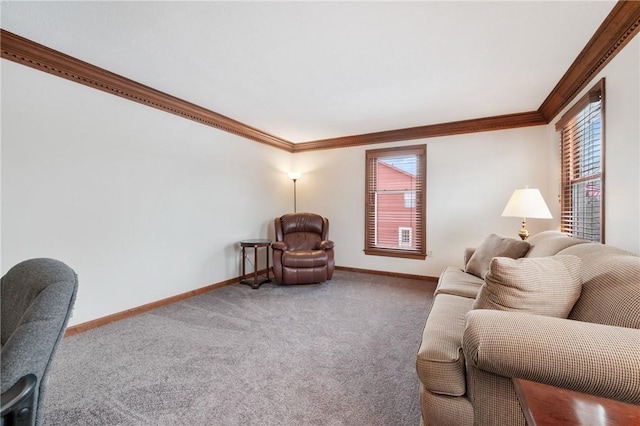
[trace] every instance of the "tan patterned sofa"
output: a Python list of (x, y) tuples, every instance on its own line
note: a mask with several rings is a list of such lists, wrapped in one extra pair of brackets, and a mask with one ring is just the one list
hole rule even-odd
[[(524, 254), (512, 252), (497, 260), (492, 258), (485, 280), (466, 271), (477, 252), (471, 249), (465, 251), (465, 270), (449, 267), (441, 274), (435, 294), (434, 304), (426, 322), (416, 362), (420, 385), (421, 425), (526, 425), (510, 378), (517, 377), (640, 405), (640, 257), (612, 246), (593, 243), (568, 237), (556, 231), (545, 231), (531, 238)], [(509, 305), (514, 299), (497, 291), (486, 293), (490, 283), (497, 280), (499, 263), (507, 270), (517, 264), (522, 269), (509, 278), (513, 282), (536, 287), (530, 296), (550, 290), (549, 303), (558, 301), (568, 309), (568, 320), (559, 312), (542, 315), (528, 312), (545, 307), (547, 303), (521, 310)], [(561, 287), (553, 287), (559, 274), (536, 268), (557, 259), (573, 262), (573, 272), (578, 271), (578, 289), (573, 284), (570, 297), (563, 295)], [(477, 308), (476, 295), (483, 292), (504, 305), (501, 310)], [(528, 299), (526, 294), (519, 293), (520, 301)]]

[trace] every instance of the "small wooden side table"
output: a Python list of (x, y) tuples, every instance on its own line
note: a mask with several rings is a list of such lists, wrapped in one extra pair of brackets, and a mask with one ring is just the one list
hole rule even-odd
[(554, 426), (558, 425), (577, 426), (595, 425), (600, 426), (628, 426), (640, 424), (640, 406), (604, 398), (517, 378), (511, 378), (528, 426)]
[[(262, 283), (272, 282), (269, 276), (269, 248), (272, 241), (265, 239), (250, 239), (241, 241), (240, 244), (242, 248), (242, 278), (241, 283), (249, 285), (254, 289), (258, 289)], [(258, 271), (258, 248), (266, 248), (266, 277), (259, 276)], [(254, 268), (253, 278), (249, 279), (245, 279), (246, 273), (246, 266), (247, 256), (246, 249), (248, 248), (253, 248), (254, 252), (253, 270)]]

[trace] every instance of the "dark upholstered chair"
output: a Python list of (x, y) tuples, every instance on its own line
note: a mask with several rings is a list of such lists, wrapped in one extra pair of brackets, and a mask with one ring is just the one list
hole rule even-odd
[(1, 278), (1, 393), (1, 412), (3, 425), (37, 425), (41, 423), (41, 409), (49, 368), (54, 355), (65, 330), (74, 303), (78, 285), (77, 274), (64, 263), (53, 259), (40, 258), (24, 261), (14, 266)]
[(290, 213), (274, 220), (276, 241), (272, 244), (273, 254), (273, 267), (275, 280), (284, 284), (304, 284), (317, 283), (332, 279), (335, 267), (334, 258), (334, 243), (328, 239), (329, 221), (321, 216), (313, 213)]

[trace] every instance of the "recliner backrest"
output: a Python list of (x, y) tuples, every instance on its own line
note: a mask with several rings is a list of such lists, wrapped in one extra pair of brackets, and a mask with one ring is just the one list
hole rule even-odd
[(328, 220), (319, 215), (312, 213), (290, 213), (282, 216), (276, 226), (276, 240), (286, 242), (290, 250), (294, 251), (299, 250), (310, 250), (314, 249), (319, 241), (327, 239), (328, 233)]

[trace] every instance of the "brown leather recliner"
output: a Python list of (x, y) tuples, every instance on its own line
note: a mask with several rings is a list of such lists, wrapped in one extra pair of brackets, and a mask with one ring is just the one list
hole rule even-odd
[(335, 267), (334, 256), (334, 243), (328, 239), (329, 220), (313, 213), (289, 213), (274, 220), (276, 241), (272, 243), (273, 255), (273, 268), (275, 280), (284, 284), (304, 284), (317, 283), (332, 279)]

